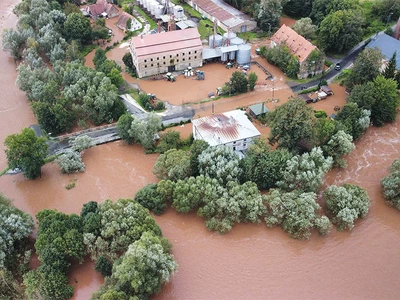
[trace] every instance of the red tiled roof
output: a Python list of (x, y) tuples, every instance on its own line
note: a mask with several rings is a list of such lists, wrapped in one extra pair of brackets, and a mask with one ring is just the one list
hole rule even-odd
[(154, 34), (141, 36), (137, 36), (133, 37), (131, 41), (131, 45), (135, 52), (137, 57), (143, 56), (154, 55), (154, 54), (172, 51), (183, 49), (188, 49), (201, 47), (202, 45), (199, 32), (198, 32), (197, 28), (189, 28), (189, 29), (165, 32)]
[(96, 4), (93, 4), (89, 6), (89, 10), (90, 12), (93, 16), (97, 16), (105, 12), (109, 13), (109, 12), (113, 7), (113, 5), (109, 3), (105, 0), (97, 0)]
[(124, 12), (119, 18), (117, 22), (117, 26), (118, 26), (125, 29), (126, 28), (126, 24), (128, 20), (129, 19), (131, 19), (134, 18), (130, 15)]
[(271, 40), (278, 44), (285, 42), (289, 48), (292, 54), (296, 56), (300, 62), (302, 62), (307, 59), (310, 54), (313, 50), (317, 49), (317, 47), (296, 32), (292, 29), (284, 24), (283, 24), (281, 28), (272, 36)]

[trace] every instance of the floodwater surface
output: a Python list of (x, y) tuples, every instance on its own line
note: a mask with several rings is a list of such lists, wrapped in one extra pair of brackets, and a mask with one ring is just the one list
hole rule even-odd
[[(203, 221), (194, 214), (179, 214), (170, 209), (163, 216), (156, 216), (157, 222), (173, 246), (173, 253), (179, 265), (178, 271), (153, 299), (397, 299), (400, 291), (398, 283), (400, 264), (400, 212), (385, 205), (381, 195), (380, 179), (388, 173), (387, 169), (395, 157), (400, 157), (400, 119), (394, 123), (380, 128), (370, 128), (356, 145), (356, 149), (347, 157), (348, 169), (331, 171), (325, 178), (325, 185), (348, 182), (358, 184), (366, 189), (371, 199), (371, 208), (367, 218), (359, 221), (351, 232), (338, 232), (334, 229), (327, 237), (321, 237), (314, 233), (309, 241), (297, 241), (290, 238), (279, 228), (269, 229), (263, 224), (256, 225), (244, 224), (236, 225), (231, 232), (225, 235), (207, 231)], [(120, 141), (88, 149), (82, 157), (86, 166), (86, 173), (71, 175), (62, 175), (55, 163), (44, 165), (42, 177), (32, 181), (20, 175), (0, 177), (0, 191), (14, 200), (15, 205), (33, 215), (45, 208), (54, 209), (67, 213), (79, 213), (83, 204), (92, 200), (101, 202), (108, 198), (115, 200), (119, 198), (133, 197), (136, 191), (147, 184), (158, 181), (151, 171), (158, 155), (146, 155), (140, 146), (129, 146)], [(28, 101), (15, 85), (16, 72), (13, 60), (5, 52), (0, 52), (0, 64), (2, 68), (0, 87), (3, 92), (0, 101), (0, 143), (9, 134), (18, 132), (35, 121)], [(74, 267), (70, 273), (70, 282), (75, 288), (74, 300), (88, 299), (91, 293), (101, 285), (102, 279), (93, 269), (93, 264), (88, 261), (82, 265)], [(15, 26), (16, 19), (11, 10), (18, 0), (3, 0), (0, 4), (0, 29)], [(237, 103), (232, 100), (221, 102), (221, 110), (249, 101), (245, 94)], [(0, 165), (2, 169), (7, 165), (3, 151), (0, 155)], [(192, 99), (179, 95), (171, 98), (178, 102)], [(334, 98), (328, 99), (318, 105), (333, 106)], [(182, 135), (187, 136), (190, 132), (188, 124), (181, 128)], [(64, 187), (73, 180), (76, 186), (69, 191)], [(175, 83), (166, 83), (171, 90)], [(256, 98), (256, 93), (247, 95)]]

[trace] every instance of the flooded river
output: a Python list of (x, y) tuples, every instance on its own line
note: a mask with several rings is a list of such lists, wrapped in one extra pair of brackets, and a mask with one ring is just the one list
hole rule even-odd
[[(400, 213), (384, 204), (380, 192), (380, 180), (385, 175), (393, 159), (400, 156), (400, 121), (380, 128), (371, 128), (357, 144), (356, 149), (348, 157), (348, 169), (331, 171), (325, 178), (326, 184), (357, 183), (367, 190), (372, 203), (370, 212), (366, 219), (357, 222), (353, 232), (338, 232), (334, 229), (327, 238), (313, 234), (309, 241), (298, 241), (291, 239), (279, 228), (269, 229), (263, 224), (258, 225), (242, 224), (234, 227), (231, 233), (222, 236), (217, 233), (207, 231), (202, 220), (193, 214), (185, 215), (178, 214), (171, 209), (165, 214), (156, 218), (164, 233), (173, 245), (173, 252), (180, 268), (172, 279), (154, 299), (397, 299), (400, 291), (398, 280), (400, 265)], [(34, 181), (24, 179), (22, 175), (0, 177), (0, 191), (14, 200), (17, 206), (33, 215), (45, 208), (55, 209), (68, 213), (79, 213), (83, 203), (93, 200), (115, 199), (133, 196), (137, 190), (148, 183), (157, 181), (151, 170), (157, 155), (143, 155), (143, 149), (138, 146), (128, 146), (121, 142), (115, 142), (87, 150), (83, 157), (87, 169), (85, 173), (76, 175), (61, 175), (55, 163), (44, 166), (42, 177)], [(15, 65), (6, 53), (0, 51), (1, 80), (0, 85), (2, 92), (0, 99), (0, 143), (9, 134), (17, 132), (35, 122), (28, 101), (15, 85)], [(71, 270), (70, 279), (76, 290), (74, 299), (85, 300), (102, 282), (102, 278), (93, 271), (93, 265), (88, 262)], [(0, 4), (0, 29), (15, 26), (16, 19), (10, 11), (17, 0), (2, 0)], [(5, 154), (0, 151), (0, 168), (6, 167)], [(76, 186), (69, 191), (64, 188), (71, 181), (76, 181)], [(183, 131), (187, 134), (187, 127), (182, 127)]]

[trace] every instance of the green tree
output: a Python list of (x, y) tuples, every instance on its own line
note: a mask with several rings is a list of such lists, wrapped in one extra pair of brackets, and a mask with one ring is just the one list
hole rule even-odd
[(265, 220), (268, 227), (272, 227), (280, 224), (285, 232), (286, 231), (292, 238), (299, 239), (307, 239), (310, 237), (312, 228), (317, 229), (321, 235), (327, 235), (332, 225), (327, 217), (320, 214), (320, 205), (316, 202), (317, 196), (314, 192), (302, 193), (298, 191), (288, 192), (284, 192), (278, 189), (272, 189), (268, 195), (264, 195), (263, 199), (267, 209)]
[(64, 31), (65, 37), (69, 40), (77, 40), (83, 43), (89, 43), (92, 38), (92, 28), (89, 19), (85, 17), (81, 12), (77, 13), (73, 12), (68, 14), (67, 18), (64, 24)]
[(66, 151), (66, 152), (59, 156), (56, 160), (60, 168), (61, 172), (61, 173), (65, 173), (67, 174), (83, 172), (85, 171), (85, 164), (83, 163), (81, 155), (75, 151)]
[(161, 122), (161, 118), (157, 115), (153, 113), (148, 113), (146, 119), (142, 120), (134, 119), (132, 123), (130, 128), (129, 133), (133, 138), (135, 140), (139, 141), (142, 146), (146, 149), (153, 149), (155, 146), (155, 136), (160, 129), (162, 124)]
[(315, 144), (319, 146), (324, 145), (330, 138), (334, 133), (335, 131), (335, 121), (334, 121), (329, 118), (317, 118), (317, 119), (314, 126), (315, 132)]
[(363, 19), (359, 11), (349, 10), (340, 10), (327, 15), (323, 20), (319, 28), (319, 38), (322, 49), (327, 52), (331, 52), (342, 53), (351, 48), (361, 41), (363, 32), (362, 27)]
[(132, 56), (130, 52), (128, 52), (123, 56), (122, 60), (124, 63), (126, 67), (128, 72), (133, 76), (136, 76), (136, 69), (133, 63), (133, 61)]
[(382, 22), (397, 21), (400, 16), (400, 4), (398, 1), (394, 0), (381, 0), (383, 1), (378, 1), (373, 3), (372, 8), (372, 14), (375, 16), (379, 16)]
[(350, 184), (344, 184), (341, 188), (334, 185), (329, 187), (324, 191), (323, 195), (326, 201), (327, 210), (332, 217), (332, 222), (337, 225), (340, 231), (348, 229), (351, 230), (354, 226), (354, 221), (358, 218), (363, 218), (367, 215), (370, 205), (370, 200), (366, 191), (362, 188), (358, 186)]
[(354, 143), (352, 142), (353, 138), (351, 135), (341, 130), (340, 130), (331, 137), (331, 138), (323, 147), (324, 153), (328, 156), (333, 157), (333, 166), (338, 166), (344, 168), (347, 166), (346, 161), (342, 158), (342, 156), (350, 153), (355, 147)]
[(106, 51), (101, 48), (97, 48), (99, 49), (96, 49), (95, 54), (93, 58), (93, 62), (95, 66), (96, 70), (99, 70), (101, 65), (106, 61), (107, 61), (106, 52)]
[[(170, 246), (168, 240), (155, 235), (150, 232), (144, 232), (140, 239), (131, 244), (119, 263), (114, 267), (114, 271), (109, 282), (110, 284), (105, 286), (103, 290), (105, 292), (110, 291), (123, 293), (127, 295), (124, 299), (131, 297), (133, 299), (148, 299), (151, 295), (160, 291), (163, 283), (169, 281), (170, 277), (176, 270), (178, 266), (173, 257), (169, 252)], [(105, 299), (101, 291), (92, 297), (94, 299)], [(120, 295), (111, 299), (119, 299)]]
[(258, 79), (258, 75), (257, 77), (256, 73), (252, 72), (248, 75), (248, 78), (249, 90), (252, 91), (254, 90), (256, 83)]
[(314, 133), (313, 127), (315, 122), (315, 117), (312, 109), (306, 105), (303, 99), (295, 98), (278, 107), (273, 111), (268, 113), (266, 117), (268, 126), (271, 128), (269, 139), (270, 144), (278, 143), (278, 148), (286, 148), (290, 151), (300, 152), (311, 149), (313, 145)]
[(375, 102), (372, 107), (371, 112), (371, 119), (374, 126), (381, 126), (387, 123), (395, 121), (397, 116), (397, 109), (399, 105), (399, 96), (397, 92), (397, 83), (392, 79), (387, 79), (380, 75), (374, 79), (374, 86)]
[(380, 69), (382, 62), (383, 57), (381, 51), (377, 48), (368, 48), (361, 52), (355, 61), (352, 69), (350, 75), (345, 82), (346, 86), (347, 86), (351, 89), (358, 84), (364, 84), (375, 79), (380, 73)]
[[(32, 232), (34, 227), (34, 222), (31, 216), (12, 205), (11, 201), (2, 194), (0, 194), (0, 269), (6, 273), (0, 273), (0, 277), (4, 276), (4, 279), (7, 279), (8, 275), (6, 270), (13, 271), (13, 269), (9, 269), (9, 267), (13, 268), (16, 267), (18, 262), (15, 259), (15, 253), (19, 252), (17, 248), (18, 244), (23, 245), (25, 241)], [(2, 294), (3, 288), (0, 292), (0, 297), (4, 296)], [(4, 287), (1, 284), (0, 287)]]
[(105, 257), (104, 256), (100, 256), (96, 262), (95, 266), (95, 270), (103, 275), (103, 277), (110, 276), (112, 275), (112, 265), (109, 260)]
[(242, 72), (234, 71), (230, 79), (230, 81), (225, 84), (229, 88), (230, 94), (235, 94), (244, 93), (248, 91), (248, 81), (245, 75)]
[(190, 159), (191, 175), (195, 177), (199, 175), (200, 175), (199, 163), (198, 158), (201, 153), (206, 149), (210, 146), (209, 145), (206, 141), (202, 140), (195, 140), (192, 145), (190, 149)]
[(249, 148), (247, 154), (240, 162), (240, 164), (243, 170), (242, 181), (251, 181), (257, 184), (258, 188), (266, 190), (276, 186), (276, 182), (283, 180), (283, 172), (286, 166), (286, 162), (293, 157), (292, 156), (287, 149), (279, 149), (272, 151), (264, 140), (258, 139)]
[(121, 138), (123, 140), (127, 143), (130, 144), (137, 142), (134, 138), (135, 137), (131, 136), (129, 132), (133, 121), (134, 119), (132, 115), (128, 113), (124, 113), (118, 120), (117, 125), (117, 130), (118, 134)]
[(166, 152), (160, 155), (157, 160), (153, 168), (153, 173), (160, 179), (169, 179), (173, 181), (182, 180), (190, 175), (190, 157), (186, 152), (182, 150), (171, 149)]
[(81, 152), (94, 146), (95, 144), (95, 142), (93, 138), (92, 138), (87, 135), (80, 135), (75, 138), (76, 139), (70, 140), (69, 139), (69, 144), (74, 151)]
[(144, 207), (152, 211), (156, 214), (159, 215), (163, 213), (167, 208), (167, 204), (163, 197), (161, 195), (157, 190), (158, 187), (157, 184), (148, 184), (137, 192), (135, 195), (134, 199)]
[(358, 0), (313, 0), (312, 6), (312, 10), (310, 16), (316, 23), (316, 24), (320, 24), (325, 17), (329, 14), (341, 10), (360, 10), (360, 5)]
[(239, 165), (239, 158), (231, 148), (227, 146), (221, 145), (213, 147), (209, 147), (202, 152), (198, 157), (200, 174), (218, 180), (221, 184), (226, 183), (229, 181), (238, 181), (240, 175), (242, 171)]
[(294, 18), (307, 17), (310, 15), (313, 1), (311, 0), (288, 0), (283, 6), (283, 12), (287, 15)]
[(47, 145), (43, 137), (36, 137), (34, 132), (32, 129), (24, 128), (20, 134), (13, 134), (6, 137), (4, 144), (7, 148), (5, 151), (7, 158), (9, 167), (13, 169), (18, 168), (22, 169), (25, 177), (29, 179), (34, 179), (41, 174), (41, 166), (45, 164), (45, 159), (47, 155)]
[(356, 103), (349, 102), (341, 109), (335, 119), (335, 123), (338, 128), (344, 131), (352, 136), (353, 140), (357, 140), (365, 131), (370, 125), (371, 121), (370, 122), (371, 111), (364, 109), (360, 109)]
[(144, 232), (151, 232), (155, 235), (161, 236), (161, 231), (147, 209), (140, 205), (137, 201), (130, 199), (119, 199), (116, 203), (109, 200), (98, 204), (98, 214), (100, 217), (100, 222), (101, 226), (99, 234), (88, 232), (84, 233), (84, 243), (86, 247), (86, 251), (90, 254), (92, 259), (96, 260), (100, 256), (106, 257), (110, 262), (114, 262), (120, 255), (128, 249), (129, 245), (139, 239)]
[(389, 169), (390, 170), (390, 174), (382, 179), (381, 184), (383, 188), (383, 194), (386, 201), (389, 205), (394, 207), (399, 210), (400, 210), (400, 160), (396, 159), (395, 159)]
[(316, 38), (317, 26), (312, 24), (312, 22), (311, 18), (305, 17), (307, 18), (302, 18), (296, 21), (297, 22), (293, 25), (292, 29), (302, 36), (307, 39), (312, 39)]
[(166, 130), (168, 131), (162, 133), (160, 139), (161, 137), (161, 140), (157, 146), (157, 150), (161, 153), (165, 153), (167, 151), (171, 149), (179, 149), (181, 146), (182, 142), (180, 137), (180, 133), (174, 130)]
[(283, 179), (277, 183), (277, 186), (283, 190), (290, 192), (295, 190), (303, 192), (317, 192), (322, 183), (322, 180), (326, 172), (329, 171), (332, 166), (333, 160), (329, 155), (326, 159), (320, 147), (315, 147), (309, 153), (305, 153), (301, 155), (297, 155), (288, 160), (284, 171), (283, 172)]
[(395, 51), (392, 56), (387, 65), (382, 73), (383, 76), (387, 79), (395, 79), (396, 77), (396, 68), (397, 70), (396, 62), (396, 58), (397, 52)]
[(266, 32), (279, 26), (279, 22), (281, 13), (283, 8), (282, 5), (282, 0), (263, 0), (259, 3), (255, 3), (253, 12), (253, 16), (257, 22), (258, 27), (262, 30)]

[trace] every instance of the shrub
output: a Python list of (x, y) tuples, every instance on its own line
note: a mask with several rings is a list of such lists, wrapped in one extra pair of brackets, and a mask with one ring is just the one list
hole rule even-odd
[(85, 166), (82, 160), (81, 154), (74, 151), (69, 151), (71, 150), (67, 151), (58, 158), (56, 162), (57, 162), (61, 170), (61, 173), (67, 174), (83, 172), (85, 171)]
[(134, 199), (137, 201), (143, 206), (148, 209), (152, 211), (156, 214), (159, 215), (163, 213), (166, 210), (167, 206), (166, 202), (157, 190), (157, 184), (148, 184), (148, 185), (139, 190), (136, 194)]
[(358, 218), (362, 218), (366, 216), (369, 210), (370, 202), (368, 195), (365, 190), (358, 186), (350, 184), (345, 184), (341, 187), (333, 186), (328, 187), (326, 191), (323, 194), (326, 200), (327, 210), (332, 216), (332, 222), (337, 225), (340, 231), (347, 229), (351, 230), (354, 226), (354, 221)]
[(112, 265), (109, 260), (105, 257), (104, 256), (100, 256), (97, 260), (95, 266), (95, 270), (103, 275), (104, 276), (102, 277), (111, 276), (112, 272)]
[(384, 197), (387, 202), (387, 204), (393, 206), (397, 209), (400, 210), (400, 160), (396, 159), (395, 159), (392, 164), (389, 170), (390, 170), (390, 174), (386, 177), (382, 179), (381, 184), (383, 188), (383, 193)]

